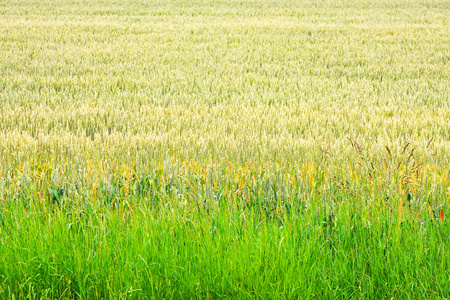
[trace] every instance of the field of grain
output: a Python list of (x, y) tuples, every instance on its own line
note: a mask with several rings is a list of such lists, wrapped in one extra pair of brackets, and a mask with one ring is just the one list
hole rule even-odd
[(450, 2), (446, 0), (242, 1), (176, 0), (170, 1), (0, 0), (0, 298), (11, 299), (327, 299), (338, 298), (389, 299), (450, 298), (449, 255), (450, 214)]

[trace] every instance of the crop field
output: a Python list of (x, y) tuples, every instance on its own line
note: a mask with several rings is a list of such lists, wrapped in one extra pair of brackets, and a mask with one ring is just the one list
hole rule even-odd
[(450, 299), (450, 2), (446, 0), (221, 0), (120, 1), (116, 0), (0, 0), (0, 299)]

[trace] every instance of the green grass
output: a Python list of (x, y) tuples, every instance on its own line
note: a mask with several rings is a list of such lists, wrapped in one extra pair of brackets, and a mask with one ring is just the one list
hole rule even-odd
[[(197, 195), (176, 197), (164, 187), (151, 184), (154, 194), (150, 197), (133, 197), (139, 204), (132, 205), (122, 198), (112, 209), (97, 203), (84, 203), (82, 208), (71, 203), (60, 205), (44, 205), (32, 201), (26, 205), (21, 200), (5, 202), (2, 213), (1, 269), (2, 297), (45, 298), (79, 298), (88, 299), (111, 298), (133, 299), (144, 298), (262, 298), (381, 298), (448, 298), (448, 279), (446, 272), (449, 263), (447, 252), (449, 227), (448, 222), (439, 219), (438, 212), (429, 209), (434, 204), (424, 199), (403, 208), (399, 205), (400, 199), (371, 198), (371, 205), (361, 204), (361, 198), (338, 193), (322, 195), (323, 189), (311, 190), (310, 196), (299, 197), (296, 202), (276, 197), (270, 200), (251, 196), (246, 199), (236, 196), (203, 198)], [(259, 189), (260, 194), (270, 195), (270, 191)]]
[(333, 299), (422, 299), (450, 298), (448, 239), (449, 233), (450, 153), (450, 46), (449, 1), (270, 1), (30, 1), (0, 1), (0, 298), (10, 299)]

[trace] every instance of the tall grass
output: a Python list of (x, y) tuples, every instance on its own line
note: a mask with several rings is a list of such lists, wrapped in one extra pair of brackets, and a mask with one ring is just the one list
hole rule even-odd
[[(3, 201), (2, 212), (1, 268), (3, 297), (56, 298), (226, 298), (374, 298), (386, 297), (403, 298), (424, 298), (448, 297), (447, 259), (446, 250), (449, 228), (445, 215), (448, 209), (448, 203), (435, 198), (404, 196), (399, 192), (388, 196), (368, 193), (356, 194), (350, 189), (342, 190), (317, 172), (288, 187), (280, 186), (280, 180), (270, 180), (261, 176), (247, 176), (240, 187), (239, 182), (223, 178), (223, 184), (203, 183), (202, 176), (176, 178), (162, 172), (137, 181), (130, 195), (110, 188), (106, 193), (100, 186), (96, 191), (82, 189), (89, 197), (80, 196), (61, 201), (51, 189), (42, 203), (25, 195)], [(304, 185), (307, 180), (314, 181), (313, 187)], [(217, 180), (233, 173), (225, 172)], [(186, 184), (186, 178), (193, 180)]]

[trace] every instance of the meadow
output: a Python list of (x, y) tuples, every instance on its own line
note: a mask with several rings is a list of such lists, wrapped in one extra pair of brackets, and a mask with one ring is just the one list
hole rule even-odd
[(102, 0), (14, 1), (0, 0), (0, 299), (441, 299), (450, 298), (450, 241), (450, 63), (450, 2), (446, 0), (322, 0), (278, 0), (110, 1)]

